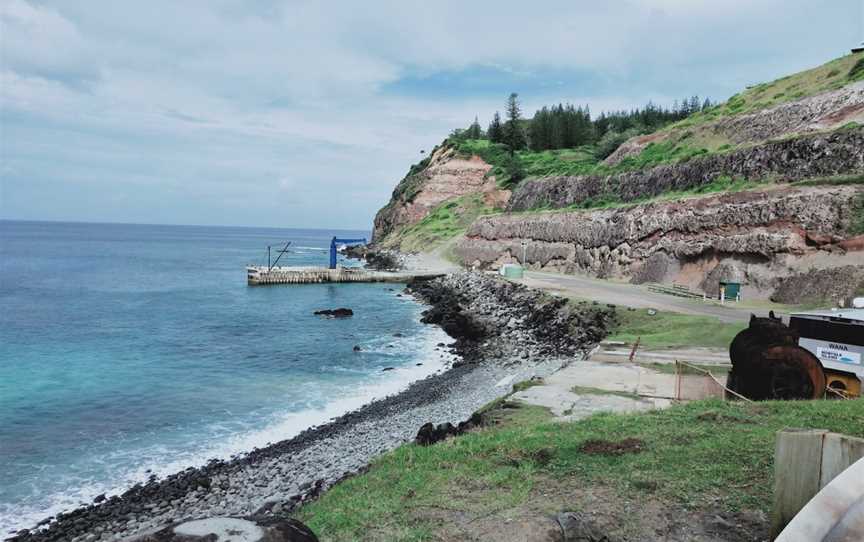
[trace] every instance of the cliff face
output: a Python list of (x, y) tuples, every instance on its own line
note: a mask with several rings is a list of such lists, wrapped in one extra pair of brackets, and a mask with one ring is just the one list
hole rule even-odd
[[(759, 293), (769, 294), (782, 277), (840, 266), (864, 266), (864, 115), (864, 82), (851, 80), (852, 57), (845, 57), (815, 69), (751, 88), (721, 104), (652, 133), (630, 139), (601, 164), (583, 168), (563, 167), (550, 156), (524, 151), (518, 155), (530, 173), (547, 175), (551, 172), (590, 170), (592, 174), (527, 178), (511, 193), (497, 189), (490, 164), (477, 157), (465, 158), (446, 145), (436, 150), (422, 167), (416, 167), (397, 187), (390, 202), (376, 215), (374, 240), (387, 246), (426, 247), (435, 235), (459, 236), (455, 252), (464, 264), (488, 268), (524, 259), (530, 268), (628, 279), (637, 282), (681, 283), (714, 294), (720, 279), (744, 281)], [(697, 197), (684, 195), (743, 187), (750, 191)], [(617, 209), (576, 211), (597, 206), (601, 201), (622, 205)], [(501, 168), (495, 153), (483, 154)], [(810, 188), (789, 186), (808, 179)], [(460, 211), (467, 200), (474, 212)], [(489, 215), (491, 209), (502, 209), (507, 213)], [(464, 219), (453, 227), (454, 216)], [(554, 208), (562, 212), (535, 212)]]
[(623, 203), (659, 195), (670, 191), (693, 189), (711, 183), (721, 176), (758, 180), (772, 179), (778, 182), (851, 173), (864, 172), (864, 128), (858, 127), (850, 129), (789, 139), (729, 152), (692, 159), (688, 162), (662, 165), (646, 170), (606, 175), (588, 175), (569, 177), (554, 177), (526, 180), (517, 187), (509, 201), (508, 211), (521, 211), (539, 208), (561, 208), (595, 198), (613, 195)]
[(419, 222), (443, 202), (469, 194), (483, 193), (488, 207), (502, 207), (510, 196), (509, 191), (498, 189), (494, 177), (487, 175), (492, 167), (477, 156), (467, 158), (460, 156), (450, 147), (444, 146), (436, 149), (429, 158), (426, 166), (420, 171), (405, 177), (396, 188), (389, 203), (377, 213), (374, 222), (373, 239), (374, 243), (380, 243), (389, 235), (402, 228)]
[(713, 293), (720, 278), (747, 282), (758, 289), (769, 290), (775, 285), (775, 277), (787, 275), (807, 264), (818, 267), (834, 264), (837, 257), (844, 257), (861, 248), (863, 238), (848, 233), (864, 194), (863, 186), (779, 188), (663, 203), (654, 203), (609, 210), (499, 215), (479, 218), (456, 247), (456, 252), (465, 264), (488, 268), (522, 259), (523, 246), (529, 268), (604, 277), (628, 278), (636, 282), (675, 282), (689, 285)]

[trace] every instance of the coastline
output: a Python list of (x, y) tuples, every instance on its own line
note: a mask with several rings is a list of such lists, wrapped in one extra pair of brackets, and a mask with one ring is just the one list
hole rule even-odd
[[(561, 333), (549, 335), (552, 319), (569, 331), (574, 314), (563, 310), (560, 303), (546, 299), (533, 292), (526, 296), (527, 289), (492, 278), (463, 273), (413, 287), (416, 298), (430, 305), (422, 321), (437, 324), (456, 339), (451, 351), (462, 358), (450, 368), (412, 383), (405, 391), (366, 404), (325, 424), (308, 428), (294, 437), (226, 461), (214, 460), (202, 467), (188, 469), (165, 478), (134, 486), (121, 495), (56, 516), (53, 521), (9, 539), (19, 541), (65, 540), (118, 540), (153, 530), (179, 520), (222, 515), (241, 516), (284, 515), (342, 479), (362, 470), (377, 456), (413, 439), (424, 423), (457, 423), (467, 418), (485, 404), (510, 392), (513, 383), (547, 374), (582, 356), (600, 329), (587, 326), (589, 333), (566, 338)], [(575, 318), (579, 326), (588, 321)], [(603, 313), (595, 310), (591, 318)]]

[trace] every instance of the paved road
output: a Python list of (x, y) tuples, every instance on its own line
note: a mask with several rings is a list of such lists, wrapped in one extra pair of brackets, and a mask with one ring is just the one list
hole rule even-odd
[[(572, 275), (566, 275), (542, 272), (526, 272), (525, 277), (521, 282), (529, 286), (563, 294), (567, 296), (607, 303), (638, 308), (652, 308), (663, 311), (669, 311), (687, 314), (716, 317), (722, 321), (732, 323), (748, 321), (754, 308), (739, 308), (731, 304), (724, 305), (679, 297), (650, 291), (644, 286)], [(757, 315), (763, 315), (768, 310), (757, 310)]]

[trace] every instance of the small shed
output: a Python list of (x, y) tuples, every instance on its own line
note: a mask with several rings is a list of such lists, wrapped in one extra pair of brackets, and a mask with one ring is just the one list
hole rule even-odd
[(851, 51), (853, 54), (856, 53), (864, 52), (864, 42), (861, 43), (861, 44), (857, 46), (852, 48)]
[(739, 300), (741, 293), (741, 282), (724, 281), (720, 281), (719, 299), (724, 300)]
[(515, 264), (503, 264), (500, 270), (500, 275), (512, 279), (519, 279), (523, 278), (523, 269), (521, 265)]

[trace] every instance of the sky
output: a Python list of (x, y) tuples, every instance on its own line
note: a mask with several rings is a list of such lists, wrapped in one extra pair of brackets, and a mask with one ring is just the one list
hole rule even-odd
[(864, 0), (765, 0), (449, 1), (298, 1), (242, 0), (54, 1), (0, 0), (0, 219), (370, 229), (373, 216), (411, 165), (455, 128), (467, 126), (477, 115), (484, 126), (511, 92), (518, 92), (527, 116), (544, 104), (562, 101), (589, 105), (592, 112), (639, 105), (651, 100), (662, 105), (692, 93), (720, 101), (749, 85), (812, 67), (842, 55), (864, 39)]

